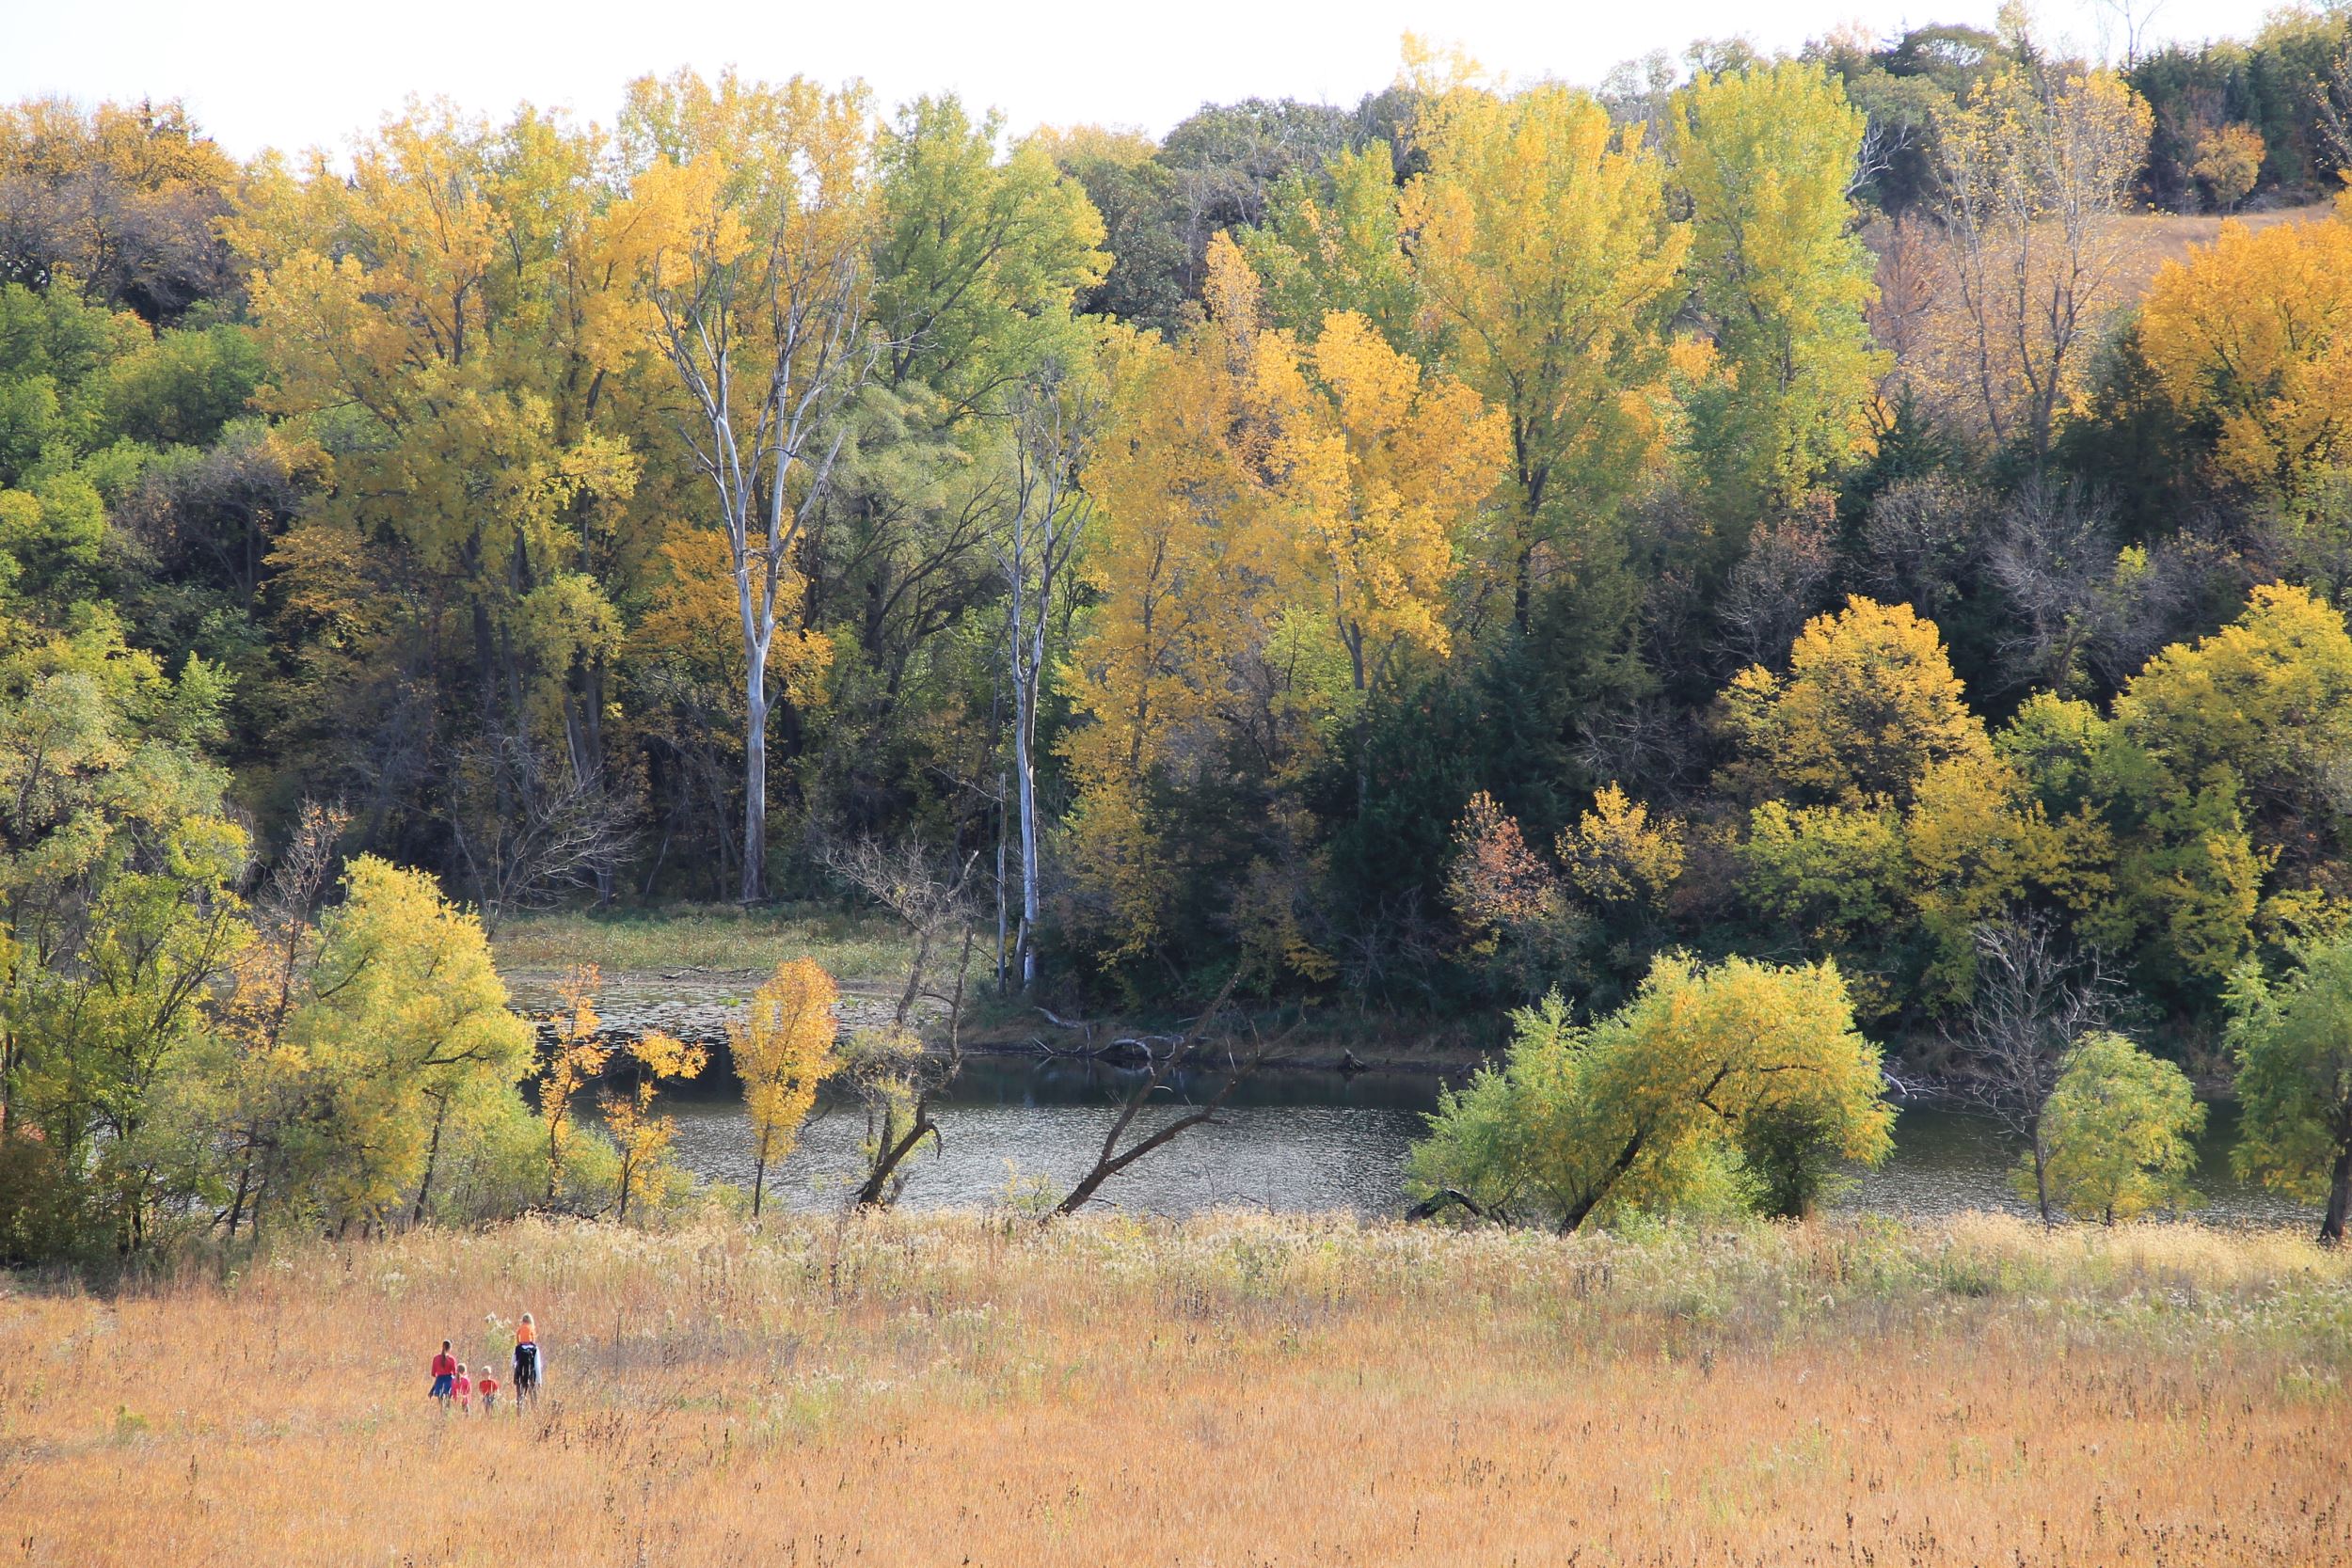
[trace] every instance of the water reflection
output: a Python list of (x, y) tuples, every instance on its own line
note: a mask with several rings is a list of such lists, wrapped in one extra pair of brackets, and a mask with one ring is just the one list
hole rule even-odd
[[(1241, 1084), (1215, 1124), (1193, 1130), (1113, 1180), (1098, 1200), (1107, 1207), (1172, 1216), (1217, 1207), (1390, 1214), (1403, 1208), (1402, 1161), (1436, 1102), (1439, 1080), (1434, 1075), (1282, 1070)], [(1042, 1179), (1063, 1191), (1089, 1167), (1138, 1075), (1091, 1061), (979, 1058), (969, 1062), (937, 1113), (943, 1139), (909, 1162), (902, 1203), (912, 1209), (986, 1207), (1003, 1200), (1014, 1177)], [(1985, 1208), (2027, 1212), (2009, 1184), (2013, 1155), (1990, 1123), (1946, 1108), (1914, 1103), (1900, 1112), (1895, 1156), (1880, 1170), (1862, 1173), (1839, 1204), (1857, 1210), (1920, 1216)], [(856, 1186), (865, 1125), (855, 1105), (827, 1101), (771, 1185), (769, 1201), (804, 1209), (834, 1208)], [(752, 1178), (751, 1132), (739, 1098), (710, 1091), (668, 1102), (678, 1120), (677, 1156), (698, 1176), (747, 1185)], [(2317, 1213), (2231, 1179), (2225, 1153), (2236, 1132), (2231, 1107), (2216, 1106), (2201, 1153), (2201, 1218), (2219, 1225), (2315, 1223)], [(1182, 1075), (1136, 1122), (1146, 1132), (1216, 1092), (1216, 1075)]]

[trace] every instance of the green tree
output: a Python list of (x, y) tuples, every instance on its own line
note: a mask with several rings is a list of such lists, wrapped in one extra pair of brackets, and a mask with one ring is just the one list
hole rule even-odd
[(2086, 1034), (2069, 1050), (2042, 1115), (2041, 1134), (2047, 1147), (2039, 1180), (2030, 1155), (2014, 1173), (2017, 1189), (2030, 1201), (2037, 1197), (2045, 1182), (2049, 1200), (2070, 1213), (2112, 1224), (2160, 1207), (2175, 1206), (2194, 1197), (2186, 1179), (2195, 1163), (2194, 1136), (2204, 1127), (2205, 1107), (2196, 1101), (2187, 1075), (2110, 1030)]
[(458, 1148), (517, 1131), (529, 1115), (515, 1089), (532, 1065), (534, 1032), (511, 1007), (478, 917), (446, 900), (431, 876), (362, 855), (344, 873), (342, 900), (320, 917), (314, 953), (292, 991), (285, 1023), (267, 1067), (270, 1092), (301, 1109), (281, 1127), (265, 1193), (271, 1201), (324, 1225), (379, 1225), (433, 1212), (437, 1175)]
[[(1883, 1096), (1879, 1051), (1857, 1033), (1843, 980), (1831, 963), (1788, 969), (1735, 958), (1711, 970), (1670, 955), (1658, 959), (1627, 1006), (1588, 1026), (1576, 1026), (1557, 995), (1514, 1015), (1515, 1036), (1503, 1067), (1482, 1069), (1462, 1091), (1446, 1093), (1407, 1165), (1414, 1187), (1423, 1195), (1456, 1192), (1489, 1212), (1542, 1216), (1571, 1231), (1590, 1219), (1686, 1203), (1738, 1162), (1743, 1147), (1772, 1159), (1772, 1127), (1784, 1146), (1796, 1129), (1808, 1162), (1818, 1150), (1870, 1164), (1889, 1151), (1894, 1113)], [(1752, 1188), (1751, 1201), (1788, 1208), (1803, 1185), (1769, 1169)]]
[(1876, 298), (1872, 257), (1857, 234), (1848, 191), (1862, 146), (1866, 118), (1820, 69), (1795, 60), (1695, 80), (1674, 98), (1665, 141), (1676, 182), (1692, 205), (1690, 276), (1705, 323), (1708, 352), (1688, 395), (1689, 443), (1720, 515), (1743, 526), (1771, 505), (1790, 503), (1821, 474), (1864, 450), (1883, 356), (1873, 350), (1865, 313)]
[(2234, 973), (2229, 992), (2229, 1037), (2238, 1067), (2237, 1090), (2242, 1107), (2241, 1140), (2232, 1158), (2238, 1173), (2295, 1196), (2325, 1202), (2319, 1238), (2325, 1244), (2342, 1243), (2352, 1210), (2352, 936), (2341, 935), (2301, 945), (2290, 972), (2273, 981), (2249, 963)]
[[(222, 815), (227, 776), (201, 755), (216, 733), (223, 687), (213, 671), (196, 659), (174, 681), (151, 655), (126, 647), (113, 617), (102, 610), (70, 638), (0, 618), (0, 1145), (40, 1140), (44, 1158), (15, 1148), (10, 1165), (39, 1166), (52, 1189), (39, 1200), (84, 1233), (127, 1251), (143, 1245), (187, 1161), (156, 1122), (160, 1089), (203, 1035), (207, 991), (245, 937), (234, 889), (246, 864), (246, 835)], [(26, 1237), (0, 1234), (0, 1249), (24, 1248)], [(0, 1233), (19, 1228), (0, 1212)]]

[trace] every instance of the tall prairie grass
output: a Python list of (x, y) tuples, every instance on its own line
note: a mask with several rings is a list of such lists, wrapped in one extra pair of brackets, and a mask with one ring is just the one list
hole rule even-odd
[[(638, 1231), (545, 1223), (285, 1251), (224, 1280), (196, 1274), (105, 1298), (18, 1280), (0, 1304), (0, 1559), (36, 1563), (799, 1564), (1604, 1564), (2320, 1563), (2352, 1560), (2352, 1268), (2296, 1238), (2167, 1227), (2049, 1233), (2004, 1219), (1711, 1228), (1572, 1239), (1298, 1219), (1084, 1220), (1040, 1233), (1025, 1221), (966, 1215)], [(549, 1351), (546, 1398), (522, 1416), (446, 1416), (424, 1399), (426, 1356), (449, 1337), (466, 1360), (505, 1356), (507, 1321), (533, 1310)]]

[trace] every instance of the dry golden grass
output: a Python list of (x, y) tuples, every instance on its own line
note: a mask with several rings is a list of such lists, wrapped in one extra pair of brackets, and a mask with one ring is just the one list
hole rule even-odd
[[(955, 1217), (640, 1233), (531, 1223), (483, 1235), (433, 1234), (278, 1256), (227, 1285), (194, 1279), (104, 1299), (19, 1283), (0, 1298), (0, 1559), (38, 1563), (806, 1564), (1739, 1563), (2321, 1563), (2352, 1560), (2351, 1269), (2297, 1240), (2168, 1229), (2049, 1235), (1993, 1218), (1913, 1227), (1863, 1223), (1569, 1240), (1297, 1220), (1087, 1221), (1038, 1236), (1024, 1222)], [(446, 1418), (424, 1400), (426, 1354), (447, 1335), (479, 1355), (487, 1315), (536, 1311), (550, 1347), (548, 1397), (522, 1418)]]
[(2256, 230), (2278, 224), (2313, 221), (2327, 217), (2336, 209), (2331, 201), (2246, 213), (2234, 215), (2152, 214), (2129, 219), (2133, 238), (2114, 297), (2135, 300), (2144, 294), (2167, 261), (2186, 261), (2197, 247), (2213, 244), (2225, 222), (2235, 221)]

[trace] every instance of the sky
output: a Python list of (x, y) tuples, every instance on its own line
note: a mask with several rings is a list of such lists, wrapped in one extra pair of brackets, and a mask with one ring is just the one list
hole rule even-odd
[[(500, 115), (523, 100), (608, 123), (630, 78), (689, 65), (708, 73), (731, 64), (756, 77), (864, 78), (884, 104), (941, 89), (1004, 111), (1010, 131), (1086, 121), (1134, 127), (1159, 135), (1203, 103), (1279, 95), (1348, 103), (1393, 79), (1405, 32), (1461, 45), (1488, 68), (1520, 80), (1549, 76), (1592, 86), (1616, 62), (1704, 38), (1741, 37), (1767, 50), (1790, 49), (1844, 23), (1887, 37), (1933, 21), (1990, 25), (1999, 0), (1368, 0), (1339, 6), (1264, 0), (1002, 0), (993, 6), (914, 0), (402, 0), (368, 5), (294, 0), (109, 0), (105, 5), (0, 0), (0, 102), (53, 92), (87, 102), (180, 98), (232, 154), (343, 145), (414, 93)], [(2041, 0), (2036, 28), (2091, 55), (2122, 53), (2115, 3), (2147, 17), (2150, 0)], [(2248, 35), (2261, 23), (2261, 0), (2160, 0), (2148, 29), (2159, 40)]]

